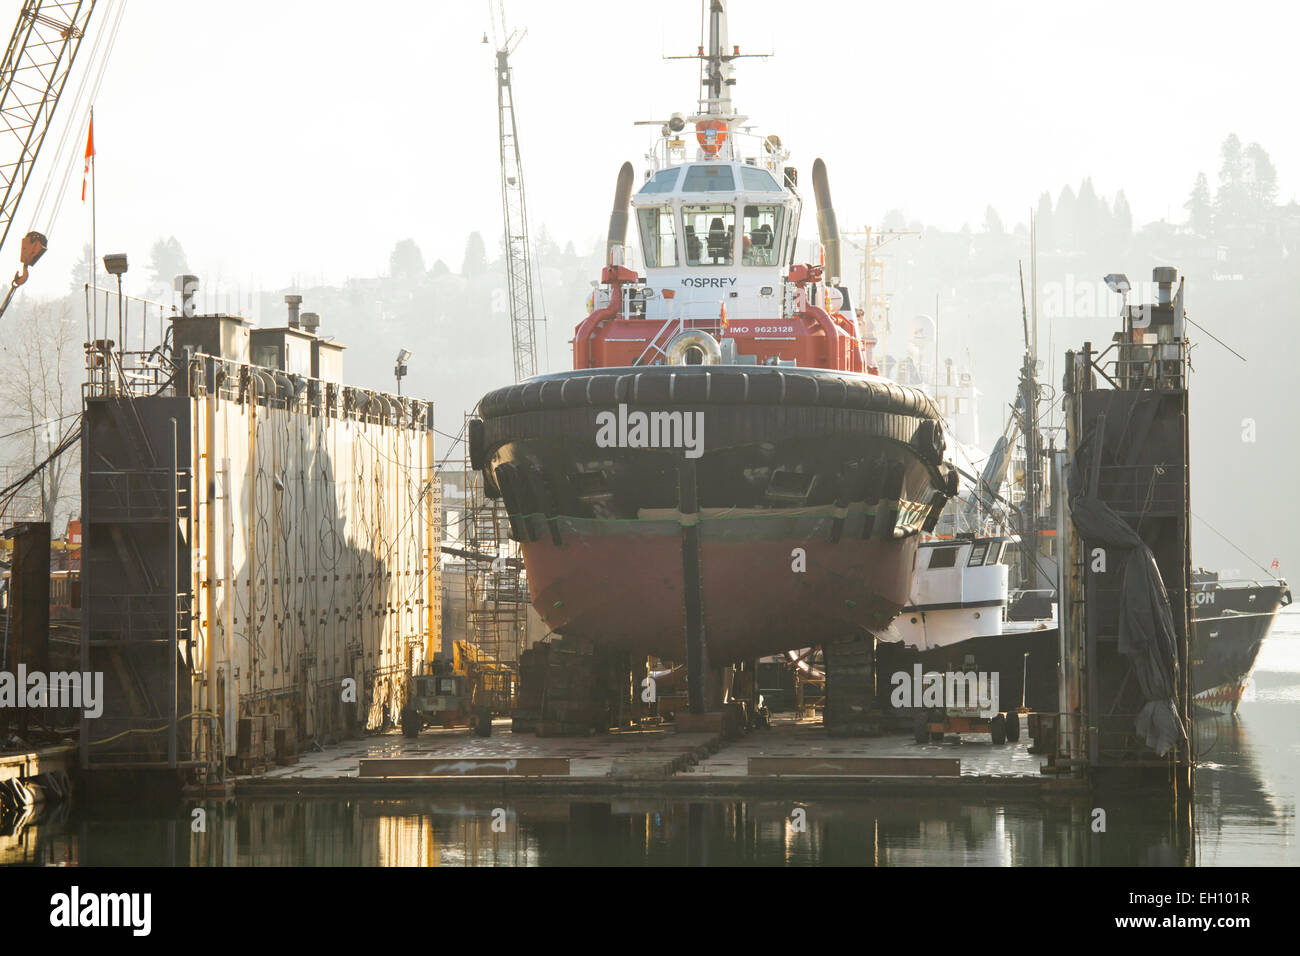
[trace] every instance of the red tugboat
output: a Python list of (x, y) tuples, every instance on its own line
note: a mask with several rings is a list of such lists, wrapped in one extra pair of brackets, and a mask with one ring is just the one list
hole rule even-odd
[[(927, 394), (877, 375), (841, 283), (840, 244), (824, 163), (818, 159), (811, 170), (824, 263), (794, 262), (801, 205), (797, 173), (777, 136), (750, 136), (731, 104), (733, 61), (742, 54), (727, 44), (725, 3), (705, 0), (711, 44), (701, 50), (703, 95), (697, 114), (666, 120), (637, 194), (628, 162), (619, 172), (605, 265), (588, 314), (574, 332), (572, 371), (539, 376), (486, 394), (470, 427), (471, 458), (490, 495), (502, 497), (524, 556), (532, 602), (552, 630), (642, 659), (647, 655), (686, 664), (692, 713), (712, 710), (707, 669), (817, 643), (827, 648), (831, 701), (867, 700), (871, 639), (907, 602), (919, 532), (932, 529), (957, 486), (957, 472), (946, 462), (939, 413)], [(624, 264), (628, 218), (640, 231), (644, 276)]]

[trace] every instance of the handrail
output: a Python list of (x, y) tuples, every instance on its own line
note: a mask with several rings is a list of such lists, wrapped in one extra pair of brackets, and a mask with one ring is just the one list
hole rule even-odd
[(685, 320), (684, 316), (679, 316), (675, 319), (667, 319), (649, 342), (641, 354), (633, 363), (633, 367), (651, 363), (644, 361), (651, 351), (656, 351), (661, 355), (666, 355), (666, 349), (657, 344), (667, 331), (676, 326), (676, 332), (666, 338), (664, 342), (665, 347), (677, 334), (683, 330)]

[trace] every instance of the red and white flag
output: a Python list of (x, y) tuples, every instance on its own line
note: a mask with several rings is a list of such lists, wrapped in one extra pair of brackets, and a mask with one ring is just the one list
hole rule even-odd
[(81, 198), (84, 203), (86, 196), (86, 180), (90, 172), (91, 163), (95, 153), (93, 135), (93, 112), (89, 124), (88, 135), (85, 152), (85, 157)]

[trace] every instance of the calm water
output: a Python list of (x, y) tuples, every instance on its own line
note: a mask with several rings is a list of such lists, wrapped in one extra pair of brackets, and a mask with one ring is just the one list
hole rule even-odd
[[(1164, 807), (1123, 801), (1107, 806), (1107, 832), (1091, 832), (1091, 801), (1020, 805), (991, 801), (963, 804), (940, 799), (817, 800), (799, 804), (780, 800), (562, 800), (534, 798), (500, 801), (439, 798), (392, 801), (293, 800), (251, 801), (208, 810), (207, 833), (192, 834), (189, 810), (168, 814), (62, 807), (16, 833), (0, 824), (0, 862), (172, 865), (382, 865), (767, 864), (1186, 865), (1300, 865), (1296, 826), (1300, 783), (1300, 608), (1281, 613), (1256, 668), (1254, 693), (1243, 703), (1238, 720), (1203, 717), (1198, 721), (1201, 761), (1197, 774), (1194, 838), (1190, 841), (1172, 827)], [(803, 826), (791, 814), (796, 807), (804, 811)]]

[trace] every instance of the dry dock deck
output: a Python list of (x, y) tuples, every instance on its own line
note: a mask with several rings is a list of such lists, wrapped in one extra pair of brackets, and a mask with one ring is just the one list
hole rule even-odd
[(71, 772), (77, 765), (77, 745), (70, 743), (64, 743), (37, 748), (14, 750), (0, 753), (0, 782), (12, 779), (30, 779), (42, 773), (59, 772)]
[(235, 793), (242, 797), (318, 796), (356, 793), (384, 797), (437, 792), (488, 793), (717, 795), (914, 793), (1035, 798), (1080, 790), (1080, 784), (1040, 773), (1043, 757), (1028, 753), (1028, 741), (994, 747), (988, 735), (975, 734), (938, 743), (917, 744), (907, 735), (847, 739), (828, 737), (818, 720), (797, 721), (784, 716), (771, 727), (728, 742), (710, 733), (677, 733), (669, 726), (581, 738), (545, 738), (509, 732), (509, 721), (497, 721), (490, 738), (473, 737), (467, 730), (427, 730), (413, 740), (394, 732), (346, 742), (300, 756), (295, 764), (235, 779)]

